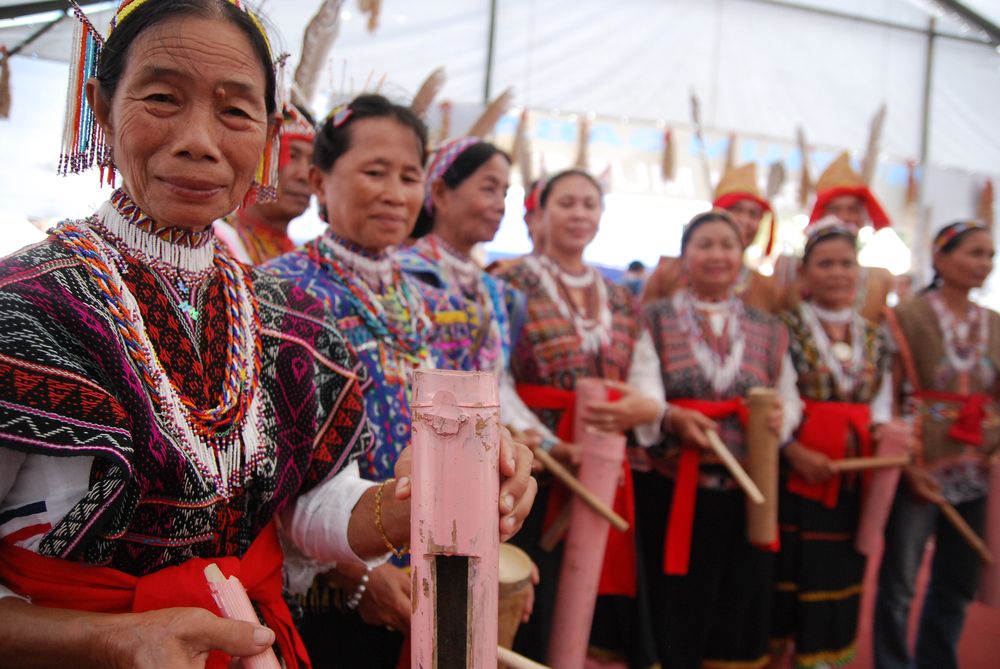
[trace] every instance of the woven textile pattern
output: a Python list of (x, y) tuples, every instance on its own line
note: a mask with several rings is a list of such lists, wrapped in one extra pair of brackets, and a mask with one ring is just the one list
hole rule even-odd
[[(774, 317), (751, 307), (744, 307), (740, 327), (746, 342), (742, 363), (733, 384), (723, 397), (715, 392), (710, 381), (696, 361), (693, 347), (677, 315), (673, 298), (665, 298), (645, 306), (644, 316), (661, 362), (661, 371), (667, 400), (695, 398), (716, 401), (729, 400), (735, 397), (745, 397), (750, 387), (777, 387), (783, 357), (788, 347), (788, 333), (784, 326)], [(738, 459), (745, 459), (744, 431), (737, 416), (731, 416), (718, 421), (720, 425), (719, 435)], [(706, 343), (721, 354), (729, 350), (728, 336), (714, 337), (704, 315), (698, 314), (699, 325), (706, 334)], [(668, 448), (679, 446), (675, 438), (669, 434), (664, 445)]]
[[(331, 313), (338, 329), (358, 355), (367, 371), (369, 380), (365, 388), (365, 407), (374, 434), (375, 446), (361, 461), (361, 473), (364, 478), (379, 481), (392, 477), (397, 455), (409, 444), (411, 427), (409, 385), (414, 365), (400, 348), (393, 347), (375, 335), (358, 313), (345, 288), (334, 281), (324, 267), (316, 263), (306, 250), (300, 249), (267, 263), (263, 269), (294, 284), (322, 301)], [(468, 343), (470, 336), (464, 307), (441, 292), (412, 279), (406, 279), (413, 290), (419, 290), (435, 323), (429, 343), (429, 355), (422, 366), (465, 371), (472, 371)], [(446, 324), (437, 322), (443, 313), (454, 321)]]
[[(0, 447), (57, 457), (94, 456), (89, 493), (41, 542), (40, 554), (112, 567), (137, 577), (197, 557), (242, 556), (258, 533), (290, 499), (332, 477), (342, 466), (371, 447), (372, 435), (364, 416), (361, 389), (367, 374), (338, 333), (325, 323), (323, 305), (295, 287), (259, 273), (253, 274), (262, 323), (262, 389), (264, 457), (247, 482), (226, 499), (204, 482), (154, 408), (112, 322), (96, 284), (68, 250), (51, 239), (0, 261), (0, 409)], [(150, 339), (168, 376), (202, 407), (216, 403), (226, 362), (225, 321), (217, 274), (208, 279), (198, 293), (198, 309), (204, 310), (193, 339), (178, 306), (164, 291), (160, 278), (136, 263), (129, 263), (124, 279), (138, 301)]]
[[(528, 300), (526, 320), (512, 355), (510, 370), (516, 383), (549, 386), (565, 390), (575, 390), (576, 379), (594, 377), (624, 381), (628, 375), (634, 346), (639, 334), (638, 320), (635, 305), (625, 288), (612, 284), (607, 284), (612, 320), (611, 342), (596, 356), (584, 353), (572, 321), (561, 315), (556, 304), (549, 298), (539, 278), (521, 261), (501, 271), (500, 277), (512, 287), (523, 292)], [(555, 431), (562, 413), (558, 410), (537, 410), (539, 417), (549, 429)]]
[(789, 351), (799, 378), (798, 388), (802, 398), (814, 401), (828, 401), (869, 404), (878, 392), (883, 375), (891, 362), (883, 332), (867, 320), (863, 339), (865, 366), (858, 375), (858, 380), (850, 397), (842, 397), (836, 380), (823, 361), (809, 329), (798, 310), (782, 312), (779, 317), (789, 331)]

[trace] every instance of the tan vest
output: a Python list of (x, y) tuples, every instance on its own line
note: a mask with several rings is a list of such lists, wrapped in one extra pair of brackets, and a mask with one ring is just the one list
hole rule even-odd
[[(959, 393), (957, 374), (946, 387), (937, 387), (934, 374), (945, 355), (943, 335), (936, 314), (926, 297), (919, 295), (908, 300), (895, 308), (895, 315), (911, 353), (921, 389), (952, 393)], [(925, 462), (929, 464), (966, 453), (970, 445), (948, 438), (947, 433), (961, 404), (956, 402), (925, 401), (921, 413), (923, 455)], [(988, 455), (996, 451), (1000, 442), (1000, 424), (995, 401), (986, 405), (987, 417), (983, 432), (983, 452)], [(1000, 314), (988, 309), (988, 326), (987, 357), (1000, 375)], [(969, 375), (969, 392), (973, 394), (984, 393), (997, 398), (998, 387), (984, 388), (980, 375), (974, 372)]]

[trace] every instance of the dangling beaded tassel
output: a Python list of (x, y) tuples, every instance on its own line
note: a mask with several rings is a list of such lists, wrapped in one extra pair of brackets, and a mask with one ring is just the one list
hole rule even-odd
[(70, 71), (61, 155), (58, 170), (61, 175), (80, 173), (96, 165), (101, 167), (101, 183), (114, 184), (114, 169), (111, 151), (107, 144), (102, 130), (96, 121), (93, 110), (86, 97), (86, 83), (88, 79), (97, 75), (105, 40), (74, 1), (73, 10), (78, 20), (75, 25), (70, 58)]
[[(244, 199), (242, 207), (246, 208), (256, 203), (270, 201), (276, 199), (279, 164), (280, 160), (280, 131), (265, 147), (256, 171), (254, 182)], [(285, 84), (285, 63), (289, 54), (283, 54), (274, 63), (276, 78), (276, 109), (282, 111), (286, 97)]]

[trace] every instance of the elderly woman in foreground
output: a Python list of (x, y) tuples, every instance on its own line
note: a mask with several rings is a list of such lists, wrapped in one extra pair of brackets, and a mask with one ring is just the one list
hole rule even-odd
[[(70, 112), (71, 172), (96, 162), (121, 173), (122, 185), (91, 219), (62, 222), (47, 240), (0, 261), (0, 368), (6, 380), (0, 388), (0, 647), (5, 662), (15, 666), (225, 667), (229, 656), (256, 655), (273, 644), (288, 668), (310, 666), (281, 595), (281, 553), (272, 522), (277, 514), (305, 553), (319, 560), (360, 559), (376, 564), (409, 534), (408, 458), (400, 458), (399, 482), (378, 508), (372, 485), (359, 479), (355, 459), (373, 443), (361, 392), (366, 372), (327, 318), (323, 305), (292, 285), (241, 266), (212, 241), (211, 222), (235, 210), (250, 191), (264, 191), (262, 155), (279, 128), (271, 50), (258, 21), (236, 0), (128, 0), (118, 7), (107, 42), (87, 25), (75, 50), (83, 59), (71, 72), (80, 98)], [(202, 572), (213, 561), (227, 575), (239, 575), (267, 626), (216, 618)], [(530, 454), (503, 439), (501, 500), (514, 495), (513, 509), (501, 502), (505, 534), (519, 526), (531, 503)], [(375, 527), (379, 509), (386, 540)]]

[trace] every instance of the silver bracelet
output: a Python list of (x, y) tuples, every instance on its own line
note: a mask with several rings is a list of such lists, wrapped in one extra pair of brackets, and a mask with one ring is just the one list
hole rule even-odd
[(349, 610), (354, 610), (359, 604), (370, 580), (370, 575), (372, 572), (372, 568), (366, 565), (366, 572), (361, 577), (359, 585), (357, 589), (347, 602), (347, 606)]

